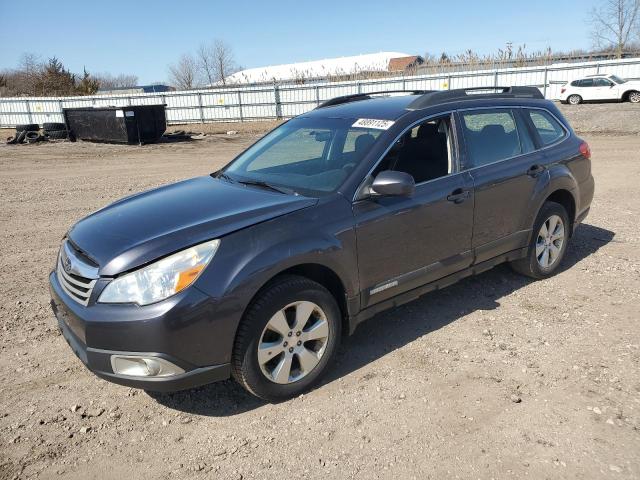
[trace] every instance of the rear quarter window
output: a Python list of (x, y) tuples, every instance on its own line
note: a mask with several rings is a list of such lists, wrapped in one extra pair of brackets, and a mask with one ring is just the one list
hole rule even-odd
[(527, 110), (527, 113), (544, 146), (549, 145), (558, 141), (566, 135), (564, 128), (560, 124), (551, 114), (543, 110)]

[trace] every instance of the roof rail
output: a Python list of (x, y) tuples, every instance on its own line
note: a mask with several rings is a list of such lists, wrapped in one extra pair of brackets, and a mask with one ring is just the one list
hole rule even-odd
[(394, 93), (408, 93), (414, 95), (423, 95), (433, 91), (430, 90), (389, 90), (385, 91), (379, 91), (359, 93), (350, 95), (335, 97), (319, 104), (316, 109), (324, 108), (330, 106), (353, 102), (356, 101), (371, 99), (371, 95), (376, 95)]
[(537, 87), (512, 86), (510, 87), (478, 87), (437, 91), (432, 91), (424, 94), (414, 100), (407, 108), (411, 110), (418, 110), (441, 103), (445, 103), (457, 100), (471, 100), (475, 98), (527, 98), (544, 99), (543, 95)]

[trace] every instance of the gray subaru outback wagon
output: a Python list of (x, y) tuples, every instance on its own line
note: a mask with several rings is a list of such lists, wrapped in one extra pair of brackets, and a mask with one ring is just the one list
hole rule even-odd
[(208, 176), (190, 179), (122, 199), (80, 220), (67, 233), (50, 277), (51, 303), (61, 331), (74, 352), (91, 371), (109, 381), (153, 391), (175, 391), (233, 377), (249, 391), (274, 402), (297, 395), (316, 384), (329, 367), (342, 337), (354, 330), (359, 323), (377, 313), (507, 261), (516, 271), (539, 280), (557, 272), (577, 224), (587, 216), (594, 191), (589, 145), (576, 136), (557, 108), (534, 88), (508, 87), (496, 89), (368, 93), (335, 98), (277, 127), (220, 170)]

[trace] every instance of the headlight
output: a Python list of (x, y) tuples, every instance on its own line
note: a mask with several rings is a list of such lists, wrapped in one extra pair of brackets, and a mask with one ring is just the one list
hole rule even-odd
[(109, 283), (100, 295), (98, 302), (103, 303), (136, 303), (140, 305), (147, 305), (167, 298), (186, 288), (195, 281), (213, 257), (219, 245), (220, 241), (216, 239), (187, 249), (162, 259), (145, 267), (117, 278)]

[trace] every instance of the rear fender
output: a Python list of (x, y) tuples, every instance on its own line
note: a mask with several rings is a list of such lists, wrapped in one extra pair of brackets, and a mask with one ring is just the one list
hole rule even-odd
[[(531, 230), (540, 209), (550, 195), (559, 190), (566, 190), (571, 194), (575, 205), (577, 205), (576, 196), (576, 191), (577, 185), (575, 180), (568, 167), (563, 164), (554, 164), (541, 176), (541, 180), (536, 187), (532, 196), (531, 207), (523, 225), (523, 230)], [(575, 222), (575, 218), (570, 218), (571, 223)]]

